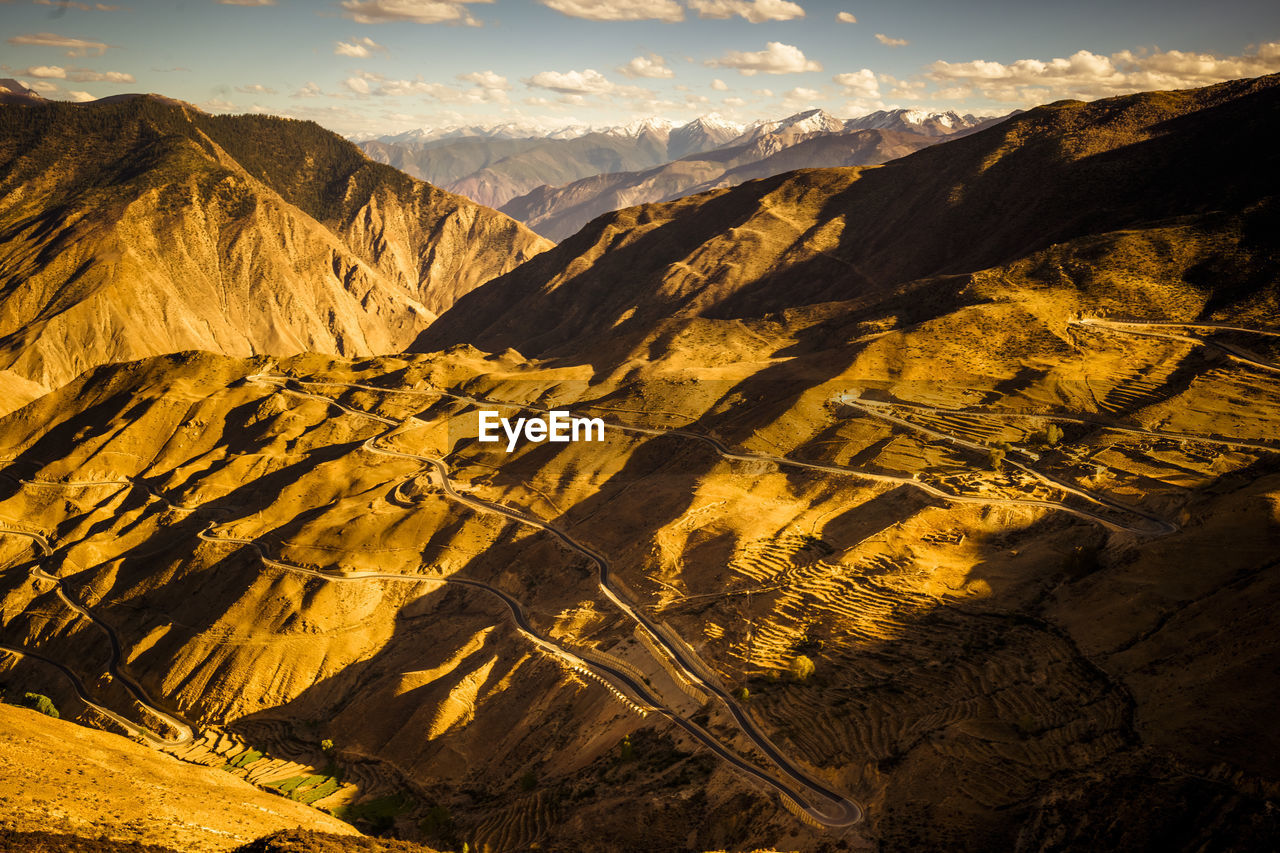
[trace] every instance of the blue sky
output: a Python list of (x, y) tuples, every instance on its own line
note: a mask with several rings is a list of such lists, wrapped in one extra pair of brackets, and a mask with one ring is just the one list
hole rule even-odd
[(572, 124), (611, 125), (657, 116), (679, 122), (713, 111), (732, 119), (774, 118), (818, 106), (844, 118), (894, 106), (993, 114), (1067, 97), (1088, 99), (1144, 89), (1185, 87), (1280, 71), (1280, 3), (1228, 0), (1216, 4), (963, 2), (900, 0), (894, 3), (799, 0), (186, 0), (0, 0), (0, 70), (52, 98), (79, 100), (134, 91), (159, 92), (216, 112), (265, 112), (311, 119), (346, 134), (396, 132), (416, 127), (527, 122), (553, 127)]

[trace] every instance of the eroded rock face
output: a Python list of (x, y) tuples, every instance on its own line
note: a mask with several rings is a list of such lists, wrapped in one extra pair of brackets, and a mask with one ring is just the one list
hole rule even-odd
[(198, 348), (238, 356), (316, 351), (352, 356), (399, 351), (459, 296), (551, 245), (506, 217), (369, 161), (353, 146), (312, 124), (264, 117), (211, 117), (178, 102), (141, 97), (105, 104), (6, 106), (0, 111), (0, 225), (6, 247), (0, 261), (0, 366), (7, 393), (0, 408), (6, 411), (96, 364)]

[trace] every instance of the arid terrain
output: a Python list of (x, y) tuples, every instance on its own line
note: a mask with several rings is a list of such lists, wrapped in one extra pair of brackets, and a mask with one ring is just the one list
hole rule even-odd
[[(1280, 505), (1280, 154), (1280, 77), (1050, 106), (881, 166), (795, 172), (602, 216), (563, 243), (452, 297), (403, 353), (182, 352), (100, 364), (0, 419), (0, 681), (48, 696), (64, 715), (233, 774), (376, 832), (452, 850), (1265, 850), (1280, 833), (1280, 741), (1266, 722), (1277, 702)], [(478, 441), (478, 411), (537, 418), (554, 409), (605, 421), (604, 442), (494, 444)]]

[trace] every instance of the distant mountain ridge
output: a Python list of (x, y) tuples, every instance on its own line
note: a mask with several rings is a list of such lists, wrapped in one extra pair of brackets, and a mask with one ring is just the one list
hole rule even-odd
[(398, 134), (356, 141), (370, 158), (495, 208), (542, 187), (561, 187), (580, 180), (613, 173), (643, 171), (694, 155), (770, 137), (778, 147), (760, 156), (767, 156), (780, 149), (780, 139), (796, 140), (800, 135), (820, 132), (835, 133), (865, 129), (884, 129), (941, 137), (978, 126), (990, 119), (946, 113), (929, 114), (916, 110), (892, 110), (846, 121), (816, 109), (782, 119), (742, 124), (712, 113), (680, 125), (666, 120), (648, 119), (621, 126), (592, 127), (574, 126), (552, 129), (534, 124), (507, 123), (498, 125), (413, 130)]
[[(568, 357), (589, 350), (598, 369), (671, 334), (671, 329), (703, 317), (753, 317), (833, 301), (871, 298), (877, 293), (927, 277), (964, 275), (1018, 258), (1048, 245), (1170, 218), (1210, 215), (1225, 203), (1245, 210), (1276, 193), (1280, 162), (1272, 145), (1280, 96), (1280, 74), (1193, 90), (1142, 94), (1086, 103), (1066, 101), (1036, 108), (955, 141), (929, 147), (877, 169), (794, 171), (727, 190), (621, 210), (596, 219), (554, 250), (461, 300), (414, 344), (417, 351), (429, 351), (464, 342), (492, 352), (512, 348), (528, 357)], [(607, 329), (611, 356), (601, 351), (601, 334)], [(1266, 231), (1259, 223), (1247, 235)], [(1257, 164), (1243, 171), (1237, 162)]]

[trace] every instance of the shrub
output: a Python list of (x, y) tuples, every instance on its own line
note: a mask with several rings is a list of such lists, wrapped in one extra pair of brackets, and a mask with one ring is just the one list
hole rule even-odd
[(54, 704), (48, 697), (41, 694), (25, 692), (20, 703), (21, 705), (56, 719), (61, 717)]
[(814, 663), (810, 658), (802, 654), (793, 658), (789, 667), (789, 671), (793, 679), (797, 681), (802, 681), (806, 679), (814, 673), (816, 668)]

